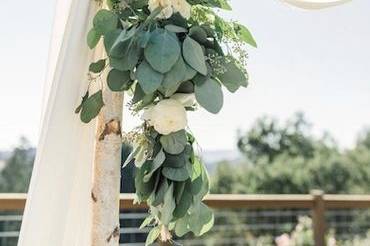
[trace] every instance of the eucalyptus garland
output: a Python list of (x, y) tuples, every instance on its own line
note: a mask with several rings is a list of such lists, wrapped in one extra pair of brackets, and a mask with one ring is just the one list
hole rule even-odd
[[(108, 9), (99, 10), (93, 20), (93, 26), (87, 37), (88, 46), (92, 49), (96, 47), (99, 41), (103, 40), (107, 58), (92, 63), (89, 68), (91, 84), (108, 68), (107, 83), (110, 90), (117, 92), (125, 91), (133, 96), (128, 106), (135, 113), (142, 113), (143, 124), (125, 136), (126, 140), (133, 144), (133, 150), (123, 165), (135, 164), (136, 203), (146, 202), (150, 208), (150, 214), (140, 227), (151, 227), (146, 244), (151, 244), (158, 238), (164, 241), (171, 240), (172, 234), (180, 237), (191, 231), (196, 237), (204, 234), (212, 227), (214, 219), (212, 211), (201, 201), (209, 191), (208, 174), (198, 155), (195, 138), (187, 127), (187, 111), (194, 111), (200, 106), (212, 113), (217, 114), (223, 106), (223, 86), (232, 93), (243, 87), (247, 87), (248, 77), (245, 69), (247, 56), (245, 49), (246, 44), (256, 46), (254, 39), (246, 27), (236, 22), (226, 21), (217, 14), (219, 9), (232, 10), (226, 0), (107, 0)], [(83, 122), (87, 123), (97, 116), (104, 104), (101, 90), (90, 96), (88, 90), (76, 112)]]

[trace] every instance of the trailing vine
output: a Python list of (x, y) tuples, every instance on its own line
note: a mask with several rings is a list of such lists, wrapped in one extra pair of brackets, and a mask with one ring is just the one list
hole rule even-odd
[[(214, 218), (212, 211), (201, 201), (209, 191), (209, 183), (207, 171), (194, 147), (196, 143), (195, 138), (187, 127), (187, 111), (196, 110), (199, 106), (216, 115), (221, 109), (223, 104), (223, 86), (232, 93), (249, 84), (245, 65), (247, 57), (245, 50), (245, 44), (256, 46), (254, 39), (246, 27), (236, 22), (226, 21), (217, 14), (218, 9), (232, 10), (226, 0), (107, 0), (108, 9), (100, 9), (93, 19), (93, 26), (87, 37), (88, 46), (92, 49), (102, 40), (108, 57), (92, 63), (89, 68), (90, 82), (100, 81), (102, 72), (109, 68), (106, 82), (110, 90), (117, 92), (127, 91), (133, 95), (129, 105), (134, 114), (142, 112), (143, 124), (124, 137), (132, 144), (133, 150), (123, 166), (131, 164), (136, 166), (135, 182), (137, 203), (146, 202), (150, 208), (150, 214), (140, 227), (151, 227), (146, 244), (151, 244), (158, 238), (163, 241), (170, 241), (173, 234), (180, 237), (190, 232), (199, 237), (212, 227)], [(88, 90), (82, 100), (81, 104), (76, 110), (83, 122), (88, 123), (97, 116), (104, 105), (102, 89), (91, 95)]]

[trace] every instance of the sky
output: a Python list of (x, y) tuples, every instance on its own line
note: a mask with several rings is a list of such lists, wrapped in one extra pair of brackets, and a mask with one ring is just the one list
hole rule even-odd
[[(325, 131), (329, 131), (343, 148), (351, 147), (361, 130), (370, 124), (370, 0), (356, 0), (346, 5), (319, 11), (305, 11), (288, 6), (277, 0), (231, 0), (234, 11), (222, 14), (247, 26), (253, 34), (258, 44), (258, 49), (248, 48), (249, 58), (248, 69), (250, 76), (250, 86), (233, 94), (225, 92), (225, 102), (222, 111), (218, 115), (213, 115), (203, 110), (189, 114), (190, 127), (196, 135), (203, 150), (231, 150), (236, 148), (237, 129), (247, 130), (257, 118), (266, 115), (271, 115), (283, 121), (297, 111), (302, 111), (313, 124), (314, 133), (319, 136)], [(0, 150), (5, 150), (15, 146), (21, 135), (26, 136), (33, 145), (37, 145), (40, 122), (42, 91), (46, 70), (49, 42), (52, 28), (55, 0), (18, 1), (10, 0), (0, 0), (0, 72)], [(128, 130), (140, 121), (131, 117), (126, 109), (124, 113), (124, 129)]]

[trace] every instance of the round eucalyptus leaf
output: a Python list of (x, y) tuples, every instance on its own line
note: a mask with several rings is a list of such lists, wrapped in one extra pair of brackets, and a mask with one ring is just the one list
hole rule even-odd
[(170, 154), (175, 155), (179, 154), (183, 152), (187, 143), (187, 138), (185, 130), (180, 130), (180, 131), (166, 135), (161, 136), (160, 141), (160, 142), (162, 146), (165, 151), (166, 152)]
[(105, 49), (108, 53), (110, 51), (120, 34), (121, 34), (122, 30), (118, 29), (116, 29), (108, 33), (104, 36), (104, 43)]
[(177, 91), (179, 93), (194, 93), (194, 84), (190, 81), (186, 81), (182, 83), (181, 83)]
[(185, 187), (185, 188), (173, 214), (175, 218), (183, 218), (189, 209), (193, 201), (193, 197), (192, 194), (189, 189), (190, 188), (188, 183), (190, 183), (187, 180)]
[(98, 73), (102, 72), (105, 67), (106, 63), (106, 60), (104, 59), (102, 59), (98, 61), (90, 64), (89, 69), (89, 71), (94, 73)]
[(88, 123), (98, 115), (101, 109), (104, 105), (102, 93), (101, 89), (97, 92), (89, 97), (83, 102), (82, 107), (80, 114), (80, 118), (82, 122), (87, 123)]
[(189, 178), (189, 174), (186, 168), (186, 167), (181, 168), (163, 167), (162, 172), (163, 175), (167, 178), (171, 180), (181, 182), (181, 181), (185, 181)]
[(223, 93), (220, 84), (216, 81), (212, 79), (209, 79), (203, 83), (195, 85), (195, 95), (198, 103), (204, 108), (208, 111), (215, 114), (219, 112), (221, 109), (223, 105)]
[(200, 43), (204, 43), (207, 42), (207, 34), (205, 30), (199, 26), (193, 26), (189, 31), (189, 36), (193, 38), (195, 40)]
[(183, 54), (184, 58), (188, 65), (189, 65), (194, 69), (200, 73), (206, 76), (208, 72), (202, 47), (201, 47), (199, 43), (192, 39), (191, 37), (187, 36), (184, 41), (183, 46)]
[(102, 9), (98, 11), (93, 20), (93, 25), (95, 30), (99, 33), (104, 35), (111, 31), (115, 30), (116, 29), (118, 24), (118, 20), (119, 20), (117, 16), (114, 12), (108, 10)]
[(160, 87), (164, 77), (164, 75), (156, 71), (145, 61), (143, 61), (138, 67), (136, 71), (136, 77), (141, 87), (145, 93), (145, 94), (149, 94), (154, 92)]
[(175, 33), (186, 33), (187, 31), (187, 29), (183, 27), (178, 26), (171, 24), (169, 24), (165, 26), (165, 29), (168, 31)]
[(87, 39), (87, 43), (90, 49), (91, 49), (95, 48), (99, 41), (101, 37), (101, 34), (96, 31), (97, 30), (93, 28), (88, 32)]
[(181, 55), (178, 60), (169, 72), (164, 75), (164, 79), (162, 83), (162, 91), (164, 92), (165, 96), (170, 96), (174, 93), (175, 93), (177, 89), (179, 86), (180, 82), (182, 82), (186, 74), (187, 70), (185, 63)]
[(148, 246), (152, 244), (156, 241), (160, 234), (160, 227), (158, 226), (153, 228), (152, 228), (149, 232), (147, 237), (145, 245), (149, 245)]
[(128, 71), (120, 71), (116, 69), (112, 69), (109, 73), (107, 77), (107, 83), (110, 90), (118, 92), (121, 91), (128, 90), (131, 86), (132, 82), (130, 76), (130, 72)]
[(176, 62), (177, 62), (181, 52), (180, 46), (176, 35), (172, 34), (166, 30), (160, 29), (156, 29), (152, 34), (150, 39), (144, 51), (145, 57), (151, 66), (157, 71), (161, 73), (165, 73), (169, 72)]
[(126, 71), (130, 70), (130, 71), (134, 70), (134, 69), (138, 62), (140, 58), (142, 50), (141, 49), (138, 43), (134, 42), (131, 42), (131, 39), (129, 43), (125, 43), (126, 46), (121, 50), (121, 54), (124, 55), (120, 58), (110, 57), (110, 65), (114, 68), (122, 71)]
[(231, 92), (235, 92), (240, 86), (247, 87), (248, 83), (248, 80), (242, 69), (233, 61), (229, 62), (225, 62), (224, 64), (225, 72), (217, 75), (218, 78), (227, 89)]

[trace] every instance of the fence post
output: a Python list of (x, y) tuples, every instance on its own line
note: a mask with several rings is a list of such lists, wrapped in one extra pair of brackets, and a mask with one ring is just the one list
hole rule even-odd
[(325, 202), (323, 198), (324, 192), (321, 190), (313, 190), (312, 189), (311, 194), (313, 197), (314, 202), (313, 205), (312, 216), (313, 224), (314, 238), (315, 246), (325, 246), (326, 244), (325, 240), (326, 230), (325, 208)]

